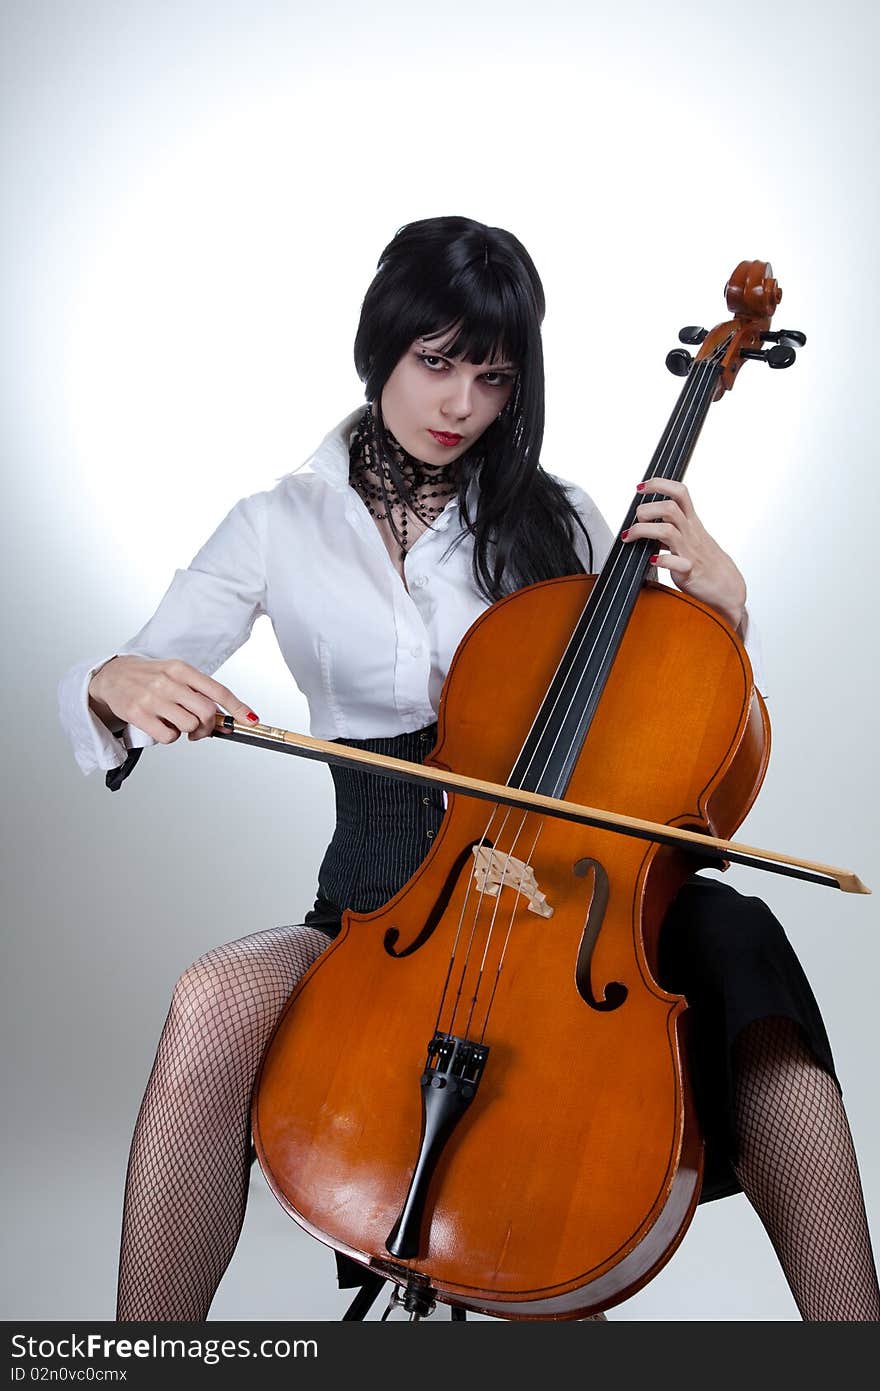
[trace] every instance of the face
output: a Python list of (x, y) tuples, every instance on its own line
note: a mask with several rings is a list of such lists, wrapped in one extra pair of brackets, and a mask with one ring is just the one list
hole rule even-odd
[(502, 411), (512, 393), (517, 371), (515, 364), (501, 360), (474, 364), (444, 354), (443, 345), (454, 341), (454, 331), (416, 340), (399, 361), (382, 391), (381, 406), (385, 425), (407, 452), (420, 461), (434, 465), (451, 463), (468, 450)]

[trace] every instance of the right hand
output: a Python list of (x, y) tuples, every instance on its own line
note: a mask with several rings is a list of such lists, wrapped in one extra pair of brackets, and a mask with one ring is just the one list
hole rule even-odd
[(104, 724), (113, 719), (134, 725), (160, 743), (171, 744), (185, 732), (191, 741), (207, 737), (214, 732), (218, 705), (240, 722), (254, 724), (253, 712), (223, 685), (180, 659), (153, 660), (133, 655), (118, 655), (105, 664), (93, 677), (88, 688), (90, 704)]

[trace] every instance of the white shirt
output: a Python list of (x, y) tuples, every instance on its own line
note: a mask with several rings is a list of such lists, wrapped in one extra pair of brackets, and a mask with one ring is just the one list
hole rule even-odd
[[(243, 499), (234, 506), (185, 571), (178, 570), (152, 618), (129, 642), (98, 659), (78, 663), (59, 684), (60, 717), (82, 772), (117, 768), (130, 750), (158, 742), (130, 724), (117, 738), (90, 710), (87, 690), (94, 672), (116, 653), (159, 659), (177, 657), (210, 676), (246, 641), (258, 616), (268, 614), (286, 664), (309, 705), (311, 735), (325, 739), (391, 736), (420, 729), (436, 720), (441, 687), (460, 639), (489, 604), (473, 584), (473, 538), (467, 535), (449, 556), (444, 553), (461, 528), (457, 499), (450, 502), (432, 526), (417, 538), (404, 560), (404, 583), (365, 504), (348, 482), (350, 438), (364, 407), (360, 407), (332, 430), (302, 468), (282, 478), (274, 488)], [(587, 493), (567, 482), (565, 488), (586, 527), (593, 546), (593, 570), (600, 569), (612, 544), (612, 533)], [(587, 569), (587, 547), (580, 536), (577, 553)]]

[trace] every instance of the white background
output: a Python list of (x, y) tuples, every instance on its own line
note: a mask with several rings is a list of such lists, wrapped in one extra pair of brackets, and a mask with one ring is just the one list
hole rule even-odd
[[(210, 741), (149, 751), (118, 795), (80, 776), (56, 723), (55, 683), (75, 659), (105, 655), (134, 633), (231, 504), (296, 466), (363, 395), (350, 358), (360, 302), (382, 247), (406, 220), (459, 213), (511, 229), (531, 251), (547, 290), (548, 468), (585, 486), (617, 526), (679, 389), (662, 364), (680, 326), (726, 318), (721, 287), (740, 259), (770, 259), (785, 292), (776, 323), (806, 331), (810, 342), (786, 374), (753, 365), (710, 417), (688, 478), (702, 517), (743, 568), (763, 634), (775, 745), (769, 776), (740, 839), (852, 868), (880, 886), (873, 798), (877, 775), (874, 465), (878, 419), (874, 340), (877, 228), (877, 9), (869, 3), (740, 3), (732, 13), (700, 3), (446, 0), (442, 6), (326, 0), (314, 13), (295, 3), (176, 0), (8, 0), (3, 7), (3, 413), (6, 698), (7, 1024), (9, 1155), (4, 1226), (12, 1245), (4, 1318), (111, 1318), (121, 1195), (129, 1138), (174, 980), (191, 959), (218, 942), (303, 916), (333, 817), (326, 769)], [(824, 1010), (857, 1143), (875, 1236), (880, 1202), (873, 977), (879, 963), (876, 901), (738, 870), (730, 880), (767, 898), (788, 929)], [(793, 1320), (798, 1314), (759, 1222), (742, 1196), (702, 1208), (672, 1264), (611, 1319)], [(349, 1300), (334, 1289), (332, 1257), (293, 1225), (257, 1178), (242, 1241), (212, 1309), (213, 1317), (335, 1319)], [(305, 729), (305, 707), (262, 624), (220, 678), (272, 723)]]

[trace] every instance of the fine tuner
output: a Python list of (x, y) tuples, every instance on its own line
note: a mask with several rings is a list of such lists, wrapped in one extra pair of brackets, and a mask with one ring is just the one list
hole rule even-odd
[[(740, 349), (741, 358), (764, 361), (773, 369), (783, 369), (792, 365), (796, 359), (795, 347), (803, 347), (807, 341), (804, 333), (795, 330), (761, 331), (760, 340), (775, 344), (767, 351)], [(666, 356), (666, 366), (674, 375), (683, 377), (688, 375), (694, 362), (694, 357), (683, 349), (674, 349)], [(686, 326), (680, 330), (678, 337), (681, 343), (692, 345), (702, 344), (708, 332), (705, 328), (697, 326)]]

